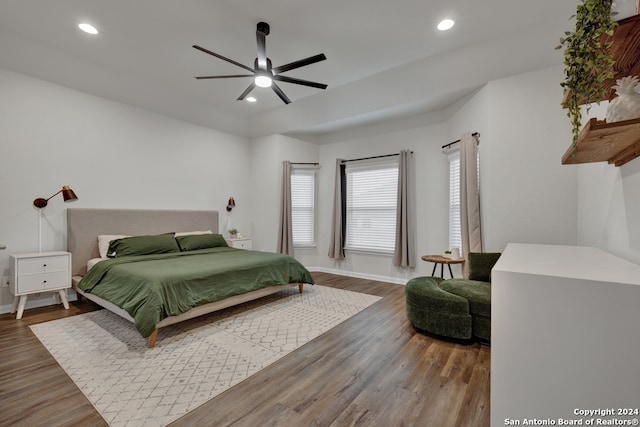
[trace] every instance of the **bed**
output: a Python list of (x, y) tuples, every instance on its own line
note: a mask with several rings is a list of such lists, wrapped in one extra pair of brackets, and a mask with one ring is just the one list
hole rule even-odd
[[(302, 294), (304, 283), (313, 284), (311, 274), (296, 260), (286, 255), (230, 248), (218, 234), (218, 212), (201, 210), (85, 209), (67, 209), (67, 246), (72, 255), (72, 285), (77, 294), (88, 299), (134, 323), (142, 337), (148, 338), (148, 347), (154, 347), (160, 328), (218, 310), (263, 297), (290, 287), (297, 287)], [(130, 246), (117, 244), (150, 240), (171, 246), (173, 241), (179, 249), (145, 255), (127, 251)], [(106, 249), (99, 247), (98, 236), (145, 236), (137, 238), (113, 239), (109, 248), (115, 257), (95, 262)], [(87, 265), (91, 262), (96, 264), (88, 272)], [(179, 232), (186, 236), (177, 237)]]

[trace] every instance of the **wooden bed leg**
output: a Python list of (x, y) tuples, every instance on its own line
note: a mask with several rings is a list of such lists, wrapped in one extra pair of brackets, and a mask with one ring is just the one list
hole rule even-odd
[(155, 329), (153, 333), (149, 336), (148, 341), (148, 348), (154, 348), (158, 333), (158, 329)]
[(298, 285), (299, 289), (299, 293), (303, 293), (303, 290), (304, 284), (301, 283)]

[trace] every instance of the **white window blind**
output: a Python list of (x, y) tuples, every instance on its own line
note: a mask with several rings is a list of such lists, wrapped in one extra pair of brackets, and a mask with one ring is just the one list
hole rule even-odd
[(315, 193), (316, 171), (307, 169), (292, 169), (291, 176), (291, 203), (292, 225), (292, 235), (294, 247), (303, 247), (314, 246), (315, 242)]
[[(450, 183), (449, 220), (449, 249), (454, 248), (458, 248), (462, 251), (462, 239), (460, 205), (460, 151), (456, 151), (449, 154), (448, 156), (450, 164), (450, 171), (449, 175)], [(480, 177), (479, 152), (478, 150), (477, 162), (478, 186), (480, 186)]]
[(460, 212), (460, 155), (459, 151), (449, 155), (450, 168), (449, 169), (450, 188), (449, 207), (449, 249), (454, 248), (462, 249), (461, 227)]
[(347, 209), (345, 249), (347, 249), (386, 253), (393, 253), (395, 242), (398, 174), (398, 162), (396, 158), (381, 161), (362, 163), (348, 163), (346, 167), (347, 195), (346, 199)]

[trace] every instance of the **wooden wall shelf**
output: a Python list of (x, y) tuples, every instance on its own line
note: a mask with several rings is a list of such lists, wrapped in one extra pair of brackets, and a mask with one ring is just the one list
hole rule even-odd
[[(575, 164), (605, 161), (616, 166), (620, 166), (640, 156), (640, 119), (629, 120), (607, 124), (606, 122), (595, 119), (591, 119), (580, 132), (577, 143), (569, 148), (562, 158), (562, 164)], [(613, 87), (618, 79), (627, 76), (640, 76), (640, 14), (621, 20), (612, 37), (604, 35), (602, 42), (614, 41), (611, 50), (614, 61), (614, 78), (605, 80), (602, 85), (606, 89), (608, 96), (600, 100), (593, 100), (593, 102), (613, 99), (616, 95)]]
[[(607, 95), (604, 99), (592, 100), (592, 102), (598, 102), (604, 100), (612, 100), (616, 95), (613, 87), (618, 79), (627, 76), (640, 76), (640, 14), (638, 14), (619, 21), (613, 36), (602, 35), (601, 43), (613, 42), (611, 49), (612, 56), (615, 61), (613, 69), (614, 77), (610, 79), (606, 79), (601, 85), (606, 91)], [(569, 94), (565, 93), (563, 99), (563, 105)]]
[(615, 62), (614, 67), (614, 78), (605, 80), (603, 84), (605, 88), (608, 88), (608, 100), (612, 100), (616, 96), (615, 90), (611, 87), (615, 85), (617, 80), (626, 76), (640, 76), (640, 15), (635, 15), (620, 21), (612, 37), (604, 36), (604, 43), (613, 40), (611, 52)]
[(605, 161), (616, 166), (620, 166), (640, 156), (640, 118), (631, 120), (616, 122), (608, 124), (604, 121), (599, 121), (594, 118), (589, 121), (581, 131), (576, 145), (569, 148), (562, 158), (562, 164), (575, 164)]

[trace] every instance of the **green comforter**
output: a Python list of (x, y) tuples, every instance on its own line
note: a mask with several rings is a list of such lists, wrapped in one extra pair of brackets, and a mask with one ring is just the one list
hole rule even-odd
[(135, 326), (144, 337), (149, 337), (156, 328), (156, 324), (166, 317), (179, 315), (194, 307), (266, 287), (291, 283), (314, 283), (310, 272), (296, 260), (290, 256), (268, 252), (250, 251), (226, 247), (153, 255), (120, 257), (99, 262), (83, 277), (78, 286), (82, 290), (100, 297), (125, 310), (135, 321)]

